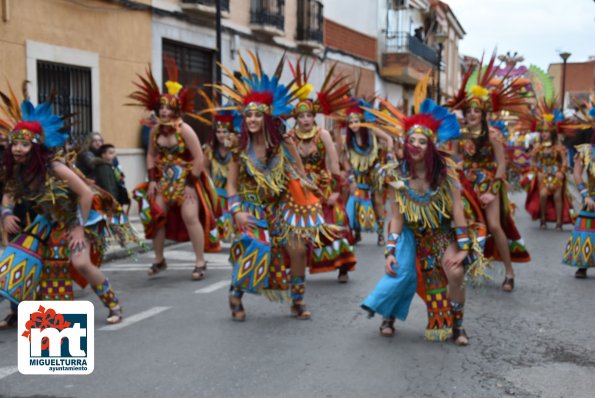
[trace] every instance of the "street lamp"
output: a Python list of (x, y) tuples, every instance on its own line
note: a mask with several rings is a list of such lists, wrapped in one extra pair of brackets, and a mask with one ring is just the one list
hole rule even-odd
[(444, 47), (444, 43), (448, 37), (444, 32), (437, 32), (434, 36), (434, 42), (438, 45), (437, 62), (437, 72), (438, 74), (437, 79), (436, 102), (440, 105), (441, 97), (441, 74), (442, 52)]
[(559, 56), (563, 59), (562, 78), (562, 83), (561, 81), (562, 89), (562, 93), (561, 102), (562, 112), (564, 111), (565, 101), (565, 88), (566, 72), (566, 68), (567, 60), (571, 55), (571, 53), (567, 52), (562, 52)]

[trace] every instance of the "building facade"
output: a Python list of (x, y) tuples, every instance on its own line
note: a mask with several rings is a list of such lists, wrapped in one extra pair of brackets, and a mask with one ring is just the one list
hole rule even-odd
[[(458, 85), (459, 66), (457, 44), (464, 32), (445, 3), (425, 0), (221, 0), (221, 47), (218, 53), (216, 26), (216, 0), (3, 0), (0, 49), (0, 70), (15, 85), (28, 79), (28, 94), (35, 103), (53, 97), (60, 113), (76, 113), (76, 121), (72, 135), (80, 137), (92, 131), (100, 131), (106, 141), (117, 146), (129, 189), (145, 179), (144, 150), (142, 146), (140, 121), (145, 115), (141, 108), (127, 107), (127, 96), (134, 88), (131, 82), (150, 65), (157, 82), (162, 86), (167, 78), (163, 62), (164, 54), (174, 58), (179, 66), (181, 83), (199, 85), (216, 81), (216, 62), (218, 55), (224, 65), (234, 72), (239, 70), (239, 54), (245, 48), (258, 53), (267, 72), (271, 73), (283, 55), (294, 60), (306, 54), (320, 64), (310, 77), (314, 86), (319, 86), (327, 70), (336, 63), (336, 72), (347, 75), (357, 86), (354, 94), (362, 96), (378, 95), (410, 111), (414, 86), (425, 73), (438, 70), (436, 31), (448, 36), (442, 43), (442, 70), (439, 80), (443, 93), (448, 94)], [(203, 141), (209, 129), (189, 119)], [(288, 83), (292, 78), (287, 67), (283, 79)]]
[[(566, 62), (566, 70), (564, 103), (564, 109), (574, 108), (588, 100), (589, 96), (595, 92), (595, 56), (592, 56), (587, 62)], [(549, 65), (548, 72), (553, 78), (556, 91), (561, 100), (563, 71), (563, 63), (554, 63)]]

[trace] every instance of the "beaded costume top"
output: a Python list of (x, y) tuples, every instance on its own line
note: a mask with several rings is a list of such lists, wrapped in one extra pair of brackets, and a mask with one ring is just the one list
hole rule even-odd
[(204, 150), (204, 154), (210, 162), (211, 170), (211, 177), (213, 178), (215, 186), (218, 188), (223, 188), (224, 190), (227, 181), (227, 177), (229, 170), (229, 163), (232, 157), (231, 150), (225, 156), (221, 156), (218, 151), (214, 150), (209, 146), (205, 146)]
[(589, 144), (583, 144), (575, 146), (578, 155), (583, 164), (584, 169), (587, 171), (587, 183), (588, 193), (590, 197), (595, 197), (595, 162), (593, 162), (593, 145)]
[(389, 173), (387, 181), (395, 190), (395, 199), (404, 218), (407, 226), (413, 229), (436, 229), (445, 227), (450, 229), (450, 222), (452, 215), (453, 205), (451, 192), (458, 188), (459, 184), (454, 162), (446, 157), (447, 167), (447, 177), (435, 188), (423, 193), (415, 190), (410, 185), (410, 179), (406, 161), (399, 165), (394, 164), (386, 167), (392, 167), (393, 171)]
[(193, 161), (192, 155), (186, 145), (181, 133), (182, 122), (179, 122), (175, 127), (174, 135), (176, 139), (176, 144), (172, 146), (163, 146), (158, 143), (158, 138), (162, 133), (159, 129), (153, 137), (153, 143), (158, 155), (155, 160), (155, 166), (159, 173), (159, 178), (158, 183), (160, 191), (167, 202), (175, 202), (180, 205), (184, 199), (184, 192), (187, 177), (191, 172)]
[(539, 172), (547, 174), (556, 174), (560, 169), (564, 162), (566, 154), (565, 146), (559, 144), (555, 145), (541, 143), (536, 145), (532, 152), (532, 157), (535, 161), (536, 166)]
[(379, 153), (377, 140), (375, 135), (368, 132), (369, 136), (368, 147), (364, 148), (358, 145), (355, 133), (351, 136), (351, 144), (348, 150), (349, 161), (352, 166), (355, 177), (355, 182), (359, 184), (364, 184), (371, 186), (371, 182), (373, 177), (371, 172), (376, 165), (379, 159)]
[[(305, 156), (300, 152), (300, 155), (306, 174), (318, 188), (321, 192), (324, 198), (327, 198), (332, 193), (331, 186), (331, 177), (326, 165), (326, 148), (320, 136), (320, 128), (317, 127), (318, 132), (316, 134), (311, 140), (314, 145), (314, 150), (309, 154)], [(299, 136), (295, 136), (299, 143)]]

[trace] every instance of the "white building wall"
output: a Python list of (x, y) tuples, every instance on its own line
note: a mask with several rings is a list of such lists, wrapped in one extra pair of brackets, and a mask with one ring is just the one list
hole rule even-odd
[(362, 33), (373, 37), (377, 37), (377, 16), (378, 10), (377, 3), (386, 1), (384, 0), (324, 0), (324, 16), (328, 19)]

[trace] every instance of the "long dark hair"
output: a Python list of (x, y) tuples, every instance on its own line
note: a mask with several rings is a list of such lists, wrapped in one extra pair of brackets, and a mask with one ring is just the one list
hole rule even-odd
[[(432, 139), (428, 139), (426, 151), (424, 159), (424, 163), (427, 171), (425, 180), (430, 184), (432, 189), (436, 189), (446, 176), (447, 172), (446, 160), (445, 159), (446, 154), (437, 149)], [(417, 178), (413, 165), (413, 161), (411, 153), (412, 147), (406, 140), (404, 147), (404, 158), (408, 166), (409, 172), (412, 178)]]
[[(486, 111), (482, 109), (481, 114), (481, 120), (480, 131), (481, 133), (477, 139), (476, 145), (479, 148), (483, 147), (489, 139), (489, 124), (487, 115)], [(462, 110), (465, 117), (470, 108)], [(476, 151), (474, 156), (478, 156), (479, 151)]]
[[(50, 156), (50, 152), (44, 148), (41, 144), (33, 143), (25, 164), (21, 165), (17, 165), (12, 154), (11, 145), (8, 146), (4, 154), (5, 175), (6, 181), (10, 181), (14, 179), (18, 179), (28, 185), (37, 179), (44, 177), (47, 169), (48, 160)], [(18, 176), (15, 171), (18, 166), (20, 166)]]
[[(281, 127), (282, 121), (278, 119), (274, 119), (271, 115), (263, 112), (263, 130), (260, 134), (265, 134), (265, 140), (270, 144), (265, 151), (268, 160), (274, 153), (283, 140), (282, 136)], [(249, 131), (246, 124), (245, 117), (241, 125), (241, 129), (239, 141), (239, 145), (242, 150), (246, 149), (248, 145), (251, 133)]]
[(360, 129), (357, 133), (352, 131), (352, 130), (348, 125), (346, 135), (346, 144), (349, 149), (353, 149), (353, 140), (356, 134), (360, 133), (362, 137), (363, 149), (367, 149), (368, 148), (370, 144), (369, 139), (369, 132), (368, 128), (362, 127)]

